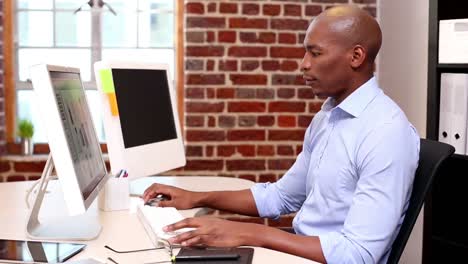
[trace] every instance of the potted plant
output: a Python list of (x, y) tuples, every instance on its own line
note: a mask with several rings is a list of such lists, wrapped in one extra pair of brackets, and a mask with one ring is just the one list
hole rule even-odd
[(34, 132), (34, 126), (30, 120), (26, 119), (21, 119), (18, 124), (18, 129), (17, 133), (21, 140), (21, 153), (24, 155), (32, 155), (33, 153), (33, 144), (32, 139)]

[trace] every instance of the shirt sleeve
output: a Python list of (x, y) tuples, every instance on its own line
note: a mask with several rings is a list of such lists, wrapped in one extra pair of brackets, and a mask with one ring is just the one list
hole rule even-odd
[(357, 150), (356, 158), (357, 164), (358, 180), (350, 209), (346, 218), (341, 232), (331, 232), (319, 236), (324, 255), (328, 263), (380, 263), (390, 250), (404, 217), (411, 193), (413, 181), (419, 158), (419, 137), (415, 129), (404, 122), (396, 124), (385, 124), (365, 136)]
[(294, 164), (285, 174), (281, 179), (274, 183), (259, 183), (254, 185), (251, 189), (260, 217), (277, 218), (281, 215), (298, 211), (302, 205), (306, 198), (306, 184), (307, 174), (309, 166), (311, 149), (310, 148), (312, 123), (306, 131), (302, 151), (298, 156)]

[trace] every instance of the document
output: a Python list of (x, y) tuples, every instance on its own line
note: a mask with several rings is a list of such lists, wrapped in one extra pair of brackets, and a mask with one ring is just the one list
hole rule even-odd
[(439, 63), (468, 63), (468, 19), (454, 19), (450, 20), (443, 20), (439, 21)]

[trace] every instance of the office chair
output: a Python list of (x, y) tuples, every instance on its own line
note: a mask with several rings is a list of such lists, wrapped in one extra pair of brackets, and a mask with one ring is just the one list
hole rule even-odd
[(399, 260), (407, 242), (418, 216), (434, 178), (438, 175), (439, 170), (443, 162), (453, 154), (455, 150), (453, 146), (443, 143), (426, 139), (420, 139), (420, 151), (419, 164), (415, 174), (412, 193), (410, 199), (408, 208), (405, 217), (398, 234), (392, 246), (391, 252), (387, 262), (387, 264), (397, 264)]

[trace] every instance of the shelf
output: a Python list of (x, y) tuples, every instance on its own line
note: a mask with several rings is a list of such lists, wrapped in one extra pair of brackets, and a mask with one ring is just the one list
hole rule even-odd
[(468, 69), (468, 63), (464, 64), (437, 64), (437, 68), (442, 69)]

